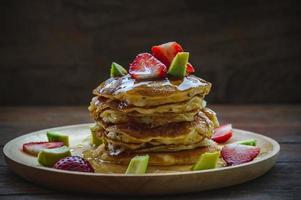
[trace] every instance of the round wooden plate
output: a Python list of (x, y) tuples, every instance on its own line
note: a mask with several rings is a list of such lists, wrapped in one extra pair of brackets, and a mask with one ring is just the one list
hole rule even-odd
[(7, 164), (14, 172), (27, 180), (44, 186), (61, 190), (65, 190), (82, 192), (118, 194), (145, 195), (148, 194), (170, 194), (200, 191), (225, 187), (242, 183), (257, 178), (265, 173), (275, 164), (280, 148), (279, 144), (274, 140), (262, 135), (242, 130), (234, 129), (234, 134), (229, 143), (239, 140), (248, 139), (252, 138), (257, 140), (257, 146), (261, 148), (261, 153), (256, 159), (251, 162), (239, 165), (209, 170), (180, 172), (162, 173), (139, 175), (111, 174), (91, 173), (64, 171), (43, 167), (38, 164), (36, 157), (29, 156), (21, 151), (22, 144), (34, 141), (47, 141), (46, 135), (46, 131), (53, 130), (60, 131), (70, 136), (70, 146), (75, 146), (86, 140), (90, 134), (89, 127), (93, 124), (81, 124), (77, 125), (67, 126), (43, 130), (27, 134), (12, 140), (5, 145), (3, 150)]

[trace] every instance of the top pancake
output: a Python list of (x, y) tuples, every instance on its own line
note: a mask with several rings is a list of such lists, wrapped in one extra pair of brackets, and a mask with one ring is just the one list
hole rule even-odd
[(163, 105), (165, 104), (186, 101), (197, 95), (203, 96), (207, 95), (210, 91), (211, 87), (211, 83), (207, 82), (202, 79), (192, 75), (187, 76), (182, 80), (173, 81), (166, 78), (167, 79), (152, 81), (138, 81), (130, 77), (130, 75), (126, 75), (122, 77), (111, 78), (100, 84), (92, 93), (98, 96), (101, 96), (112, 99), (116, 99), (130, 105), (141, 107), (145, 107)]

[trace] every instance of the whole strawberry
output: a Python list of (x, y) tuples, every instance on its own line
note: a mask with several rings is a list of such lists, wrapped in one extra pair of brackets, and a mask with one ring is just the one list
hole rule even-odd
[(81, 157), (77, 156), (69, 156), (71, 157), (66, 157), (61, 159), (54, 164), (53, 168), (58, 169), (71, 171), (88, 172), (94, 172), (94, 170), (90, 163), (86, 160)]

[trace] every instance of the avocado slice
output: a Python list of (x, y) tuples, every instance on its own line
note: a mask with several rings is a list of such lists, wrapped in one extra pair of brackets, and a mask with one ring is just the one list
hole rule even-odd
[(244, 140), (238, 141), (235, 143), (239, 144), (251, 146), (256, 146), (256, 140), (254, 139), (248, 139)]
[(43, 150), (39, 152), (38, 157), (38, 161), (41, 165), (49, 167), (52, 167), (56, 162), (62, 158), (66, 157), (71, 156), (71, 153), (68, 147), (64, 146), (62, 146), (62, 147), (50, 149), (43, 149)]
[(201, 170), (212, 169), (216, 168), (216, 167), (220, 154), (217, 150), (216, 152), (207, 152), (203, 154), (202, 154), (198, 160), (192, 168), (193, 171), (197, 170)]
[(47, 137), (49, 142), (64, 142), (64, 145), (69, 146), (69, 136), (63, 134), (59, 132), (54, 131), (50, 131), (48, 132), (47, 133)]
[(189, 57), (189, 53), (187, 52), (179, 52), (173, 59), (171, 63), (168, 71), (168, 75), (174, 78), (183, 78), (185, 76), (186, 72), (186, 66), (188, 62)]
[(98, 126), (92, 126), (94, 127), (90, 127), (91, 135), (91, 144), (96, 146), (100, 146), (98, 145), (102, 144), (102, 140), (98, 137), (96, 135), (96, 131), (98, 130)]
[(118, 77), (128, 74), (127, 70), (117, 63), (116, 62), (112, 62), (111, 66), (111, 70), (110, 73), (111, 77)]
[(142, 174), (146, 173), (147, 167), (148, 167), (149, 155), (144, 155), (142, 156), (136, 156), (133, 158), (131, 160), (126, 171), (126, 174)]

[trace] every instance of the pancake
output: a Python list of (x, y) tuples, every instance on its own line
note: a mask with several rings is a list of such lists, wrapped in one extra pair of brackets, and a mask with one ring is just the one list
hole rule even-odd
[(173, 145), (178, 146), (177, 148), (179, 149), (181, 145), (186, 146), (199, 143), (203, 141), (205, 137), (200, 134), (195, 130), (194, 130), (187, 134), (176, 138), (172, 138), (173, 142), (171, 144), (170, 140), (172, 139), (164, 138), (147, 138), (144, 140), (138, 139), (121, 134), (117, 134), (113, 132), (108, 132), (100, 126), (96, 125), (97, 128), (93, 128), (94, 134), (98, 138), (103, 140), (106, 145), (110, 144), (111, 145), (111, 149), (114, 153), (118, 150), (119, 153), (123, 151), (130, 150), (144, 149), (148, 148), (165, 149), (161, 146), (169, 145)]
[(111, 156), (113, 155), (109, 155), (107, 151), (105, 150), (104, 145), (99, 146), (94, 152), (95, 156), (97, 157), (103, 161), (118, 164), (128, 165), (130, 161), (130, 159), (137, 155), (145, 155), (146, 153), (150, 156), (149, 165), (156, 166), (160, 166), (183, 165), (187, 165), (194, 164), (203, 153), (209, 152), (213, 152), (219, 150), (219, 146), (214, 143), (213, 141), (209, 140), (208, 141), (210, 143), (208, 146), (202, 147), (198, 147), (193, 149), (171, 152), (127, 152), (117, 155)]
[(209, 109), (206, 109), (206, 113), (202, 111), (193, 117), (195, 121), (178, 123), (170, 123), (163, 126), (155, 127), (151, 127), (135, 123), (115, 124), (98, 123), (93, 129), (97, 131), (95, 135), (102, 138), (108, 151), (107, 154), (119, 154), (125, 151), (150, 152), (157, 151), (176, 151), (195, 148), (201, 145), (199, 144), (205, 137), (210, 138), (213, 132), (214, 124), (207, 115), (214, 119), (215, 113)]
[(104, 139), (105, 143), (106, 151), (107, 149), (109, 155), (117, 155), (123, 152), (129, 151), (134, 152), (168, 152), (184, 150), (191, 149), (202, 146), (206, 146), (209, 145), (205, 142), (203, 142), (205, 138), (201, 136), (200, 136), (198, 140), (196, 140), (188, 142), (184, 142), (184, 144), (179, 144), (175, 143), (166, 145), (167, 144), (158, 143), (154, 142), (140, 143), (127, 143), (116, 140), (112, 140), (108, 138)]
[(195, 116), (195, 120), (192, 122), (175, 123), (171, 123), (166, 125), (153, 128), (150, 128), (144, 125), (130, 124), (129, 123), (116, 125), (104, 126), (99, 135), (102, 135), (105, 144), (109, 154), (117, 154), (121, 153), (125, 151), (142, 150), (146, 152), (148, 151), (144, 149), (152, 150), (156, 149), (156, 151), (170, 149), (170, 146), (174, 145), (172, 149), (175, 150), (181, 150), (198, 146), (200, 145), (195, 145), (200, 142), (205, 138), (210, 138), (213, 132), (214, 125), (207, 117), (204, 113), (200, 112)]
[(195, 116), (199, 111), (197, 110), (179, 114), (175, 113), (156, 114), (150, 115), (145, 115), (138, 113), (132, 113), (128, 114), (118, 111), (110, 109), (108, 109), (103, 111), (98, 115), (96, 120), (100, 119), (104, 122), (108, 124), (120, 124), (129, 122), (134, 123), (138, 123), (147, 124), (151, 126), (149, 127), (155, 127), (163, 125), (170, 123), (188, 121), (193, 121)]
[(182, 102), (162, 105), (150, 107), (138, 107), (129, 105), (123, 102), (102, 97), (97, 97), (93, 98), (89, 107), (89, 110), (93, 112), (100, 112), (103, 110), (110, 108), (110, 109), (119, 111), (125, 113), (138, 113), (146, 115), (160, 114), (165, 113), (177, 113), (188, 112), (190, 111), (204, 108), (206, 106), (206, 102), (204, 101), (202, 96), (198, 95), (191, 98), (190, 100)]
[(149, 141), (155, 139), (161, 139), (166, 140), (166, 142), (170, 141), (171, 143), (178, 138), (184, 138), (185, 136), (193, 131), (197, 131), (202, 136), (210, 138), (213, 132), (214, 126), (213, 122), (202, 112), (200, 112), (194, 117), (194, 121), (187, 122), (183, 122), (171, 123), (161, 126), (157, 127), (151, 127), (147, 125), (143, 124), (131, 123), (130, 122), (123, 124), (107, 124), (102, 122), (101, 124), (107, 132), (110, 132), (125, 135), (128, 137), (134, 138), (143, 142)]
[(211, 88), (211, 83), (192, 75), (187, 76), (182, 80), (172, 81), (166, 78), (167, 79), (152, 81), (137, 81), (132, 79), (130, 75), (126, 75), (124, 76), (115, 78), (111, 78), (100, 84), (93, 92), (94, 95), (116, 100), (116, 99), (129, 105), (133, 105), (139, 107), (145, 107), (162, 105), (166, 104), (186, 101), (197, 95), (204, 96), (208, 94)]
[(201, 110), (197, 110), (176, 114), (178, 113), (170, 113), (160, 114), (146, 115), (138, 113), (133, 113), (127, 114), (119, 111), (108, 109), (103, 111), (99, 114), (94, 114), (95, 120), (100, 120), (107, 124), (116, 124), (129, 123), (127, 122), (134, 123), (140, 123), (149, 125), (150, 128), (165, 125), (171, 123), (177, 122), (181, 122), (194, 121), (195, 117), (197, 113), (202, 112), (212, 121), (215, 128), (219, 126), (219, 123), (216, 116), (215, 112), (208, 108), (204, 108), (200, 111)]
[[(194, 115), (198, 113), (199, 109), (204, 108), (205, 103), (200, 96), (195, 96), (190, 100), (185, 102), (163, 105), (163, 106), (143, 108), (138, 107), (120, 108), (122, 103), (102, 98), (93, 98), (93, 99), (89, 108), (91, 115), (96, 121), (100, 119), (106, 123), (118, 124), (122, 123), (131, 122), (149, 124), (153, 127), (175, 122), (190, 121), (194, 121)], [(125, 108), (128, 112), (124, 112)], [(193, 111), (192, 108), (196, 108)], [(168, 114), (168, 118), (166, 117)]]
[(112, 132), (108, 132), (104, 130), (102, 133), (103, 136), (105, 136), (105, 140), (110, 140), (119, 141), (125, 143), (140, 144), (144, 144), (146, 143), (154, 145), (159, 145), (166, 144), (164, 145), (177, 144), (189, 144), (196, 143), (202, 140), (202, 139), (206, 136), (201, 134), (195, 129), (191, 130), (185, 134), (180, 135), (176, 137), (168, 137), (160, 136), (154, 137), (156, 136), (151, 137), (139, 138), (135, 138), (125, 134), (116, 133)]

